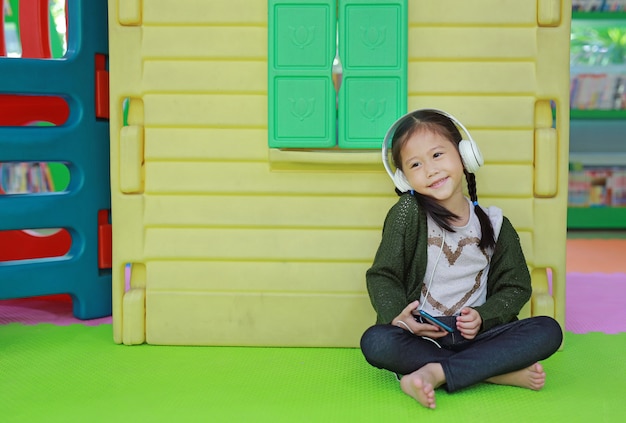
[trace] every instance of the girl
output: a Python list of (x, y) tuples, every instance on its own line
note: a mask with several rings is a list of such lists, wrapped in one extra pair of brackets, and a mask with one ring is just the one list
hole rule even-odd
[[(393, 176), (400, 198), (388, 213), (384, 225), (382, 239), (373, 263), (366, 275), (368, 291), (377, 316), (377, 323), (362, 335), (361, 348), (366, 360), (373, 366), (395, 372), (400, 378), (402, 390), (427, 408), (435, 408), (435, 390), (442, 385), (450, 393), (480, 382), (488, 382), (539, 390), (544, 386), (546, 375), (539, 361), (555, 353), (562, 343), (562, 332), (559, 324), (551, 317), (541, 316), (518, 320), (517, 315), (531, 295), (530, 277), (516, 230), (497, 207), (482, 208), (478, 203), (474, 173), (482, 163), (480, 151), (463, 125), (447, 113), (431, 109), (413, 111), (399, 119), (389, 130), (383, 148), (385, 167), (390, 171), (387, 161), (387, 140), (391, 138), (391, 153), (396, 172)], [(434, 324), (425, 319), (427, 314), (435, 316), (440, 323)], [(463, 178), (467, 181), (469, 200), (463, 193)], [(465, 131), (470, 140), (463, 140), (457, 126)]]

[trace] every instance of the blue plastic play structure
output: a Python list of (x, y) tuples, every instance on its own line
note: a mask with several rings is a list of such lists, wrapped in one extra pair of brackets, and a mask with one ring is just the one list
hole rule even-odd
[[(111, 273), (109, 141), (107, 57), (108, 53), (107, 0), (68, 0), (66, 11), (68, 30), (67, 51), (64, 57), (56, 59), (42, 58), (12, 58), (0, 57), (0, 96), (51, 96), (63, 99), (69, 108), (69, 115), (63, 124), (55, 126), (0, 126), (0, 162), (56, 162), (65, 164), (69, 170), (70, 181), (66, 189), (60, 192), (0, 195), (0, 231), (48, 228), (62, 228), (70, 233), (72, 241), (68, 252), (61, 256), (13, 261), (0, 261), (0, 299), (6, 299), (58, 294), (69, 294), (72, 298), (74, 315), (83, 320), (111, 315)], [(48, 0), (38, 2), (39, 7), (48, 7)]]

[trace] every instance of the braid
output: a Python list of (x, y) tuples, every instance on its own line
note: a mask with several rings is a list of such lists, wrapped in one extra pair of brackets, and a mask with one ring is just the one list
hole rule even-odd
[(475, 174), (466, 171), (465, 174), (468, 188), (468, 192), (471, 200), (474, 203), (478, 202), (476, 190)]
[(412, 194), (416, 199), (419, 207), (424, 209), (431, 217), (437, 225), (449, 232), (455, 232), (450, 223), (454, 219), (458, 219), (458, 216), (439, 204), (437, 201), (432, 198), (413, 191)]
[(475, 174), (467, 172), (465, 172), (469, 195), (474, 207), (475, 214), (479, 220), (481, 227), (481, 239), (479, 245), (480, 249), (495, 248), (495, 240), (493, 227), (489, 218), (483, 209), (479, 205), (476, 190)]

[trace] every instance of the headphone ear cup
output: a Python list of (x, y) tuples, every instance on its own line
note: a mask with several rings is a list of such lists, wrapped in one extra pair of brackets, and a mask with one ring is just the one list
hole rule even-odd
[(396, 169), (396, 170), (393, 176), (394, 186), (395, 184), (396, 188), (402, 192), (406, 192), (414, 190), (413, 189), (406, 178), (406, 177), (400, 169)]
[(459, 152), (463, 162), (465, 169), (470, 173), (475, 173), (484, 163), (483, 157), (477, 144), (472, 140), (464, 140), (466, 139), (460, 141), (459, 146)]

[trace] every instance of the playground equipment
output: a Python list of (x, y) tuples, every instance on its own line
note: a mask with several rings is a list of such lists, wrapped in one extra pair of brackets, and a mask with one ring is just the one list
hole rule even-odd
[[(0, 196), (0, 242), (4, 243), (0, 255), (0, 299), (56, 294), (68, 294), (72, 297), (74, 315), (82, 320), (111, 315), (111, 276), (110, 272), (111, 238), (109, 180), (108, 84), (107, 62), (108, 44), (106, 19), (93, 19), (106, 16), (106, 0), (68, 0), (66, 6), (67, 25), (70, 29), (67, 39), (67, 53), (61, 58), (52, 58), (49, 24), (49, 2), (45, 0), (24, 0), (10, 3), (12, 11), (19, 12), (19, 31), (22, 53), (20, 58), (0, 58), (0, 161), (4, 163), (63, 163), (69, 171), (71, 181), (63, 191), (42, 193), (6, 193)], [(40, 238), (30, 232), (51, 228), (61, 229), (53, 235)], [(54, 126), (25, 126), (34, 122), (48, 122)], [(0, 39), (2, 56), (6, 55), (4, 39)]]
[[(314, 115), (310, 100), (293, 98), (297, 120), (287, 131), (299, 131), (298, 126), (320, 129), (306, 120), (313, 115), (330, 128), (334, 120), (331, 86), (334, 48), (327, 48), (322, 68), (309, 60), (320, 53), (309, 49), (333, 44), (315, 42), (305, 34), (333, 37), (353, 23), (326, 21), (322, 28), (306, 21), (307, 15), (329, 20), (337, 8), (339, 20), (367, 15), (372, 28), (384, 30), (376, 19), (402, 10), (408, 29), (406, 70), (408, 85), (406, 110), (433, 108), (449, 111), (469, 128), (485, 156), (486, 164), (477, 177), (482, 203), (500, 206), (517, 228), (532, 273), (534, 294), (521, 316), (548, 314), (564, 324), (567, 180), (570, 1), (519, 2), (421, 0), (417, 2), (340, 0), (247, 2), (182, 0), (167, 2), (109, 2), (111, 73), (111, 189), (113, 212), (113, 330), (116, 343), (304, 346), (356, 346), (363, 330), (375, 321), (363, 277), (377, 249), (383, 218), (396, 197), (380, 161), (380, 149), (341, 148), (313, 149), (285, 145), (284, 129), (268, 116), (289, 116), (290, 110), (270, 110), (268, 87), (281, 86), (267, 77), (287, 77), (323, 80), (325, 115)], [(277, 72), (267, 52), (282, 45), (266, 43), (278, 34), (289, 34), (290, 26), (307, 67), (289, 61)], [(381, 141), (388, 122), (376, 121), (383, 113), (368, 113)], [(342, 45), (342, 64), (350, 56), (360, 41), (351, 39)], [(348, 64), (340, 89), (363, 73)], [(126, 264), (133, 266), (129, 290), (124, 282)], [(383, 38), (369, 38), (369, 48), (378, 48)], [(351, 94), (339, 92), (339, 108)], [(350, 119), (351, 110), (338, 113), (340, 119)], [(268, 141), (268, 134), (275, 134), (281, 145)], [(124, 104), (128, 97), (128, 118), (123, 120)], [(331, 128), (322, 137), (332, 137)]]

